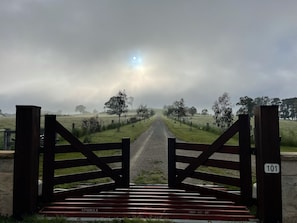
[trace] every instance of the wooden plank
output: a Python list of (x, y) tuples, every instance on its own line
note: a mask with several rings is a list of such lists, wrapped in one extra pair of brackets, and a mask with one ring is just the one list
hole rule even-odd
[(228, 185), (237, 186), (235, 187), (240, 187), (240, 180), (241, 179), (232, 177), (217, 175), (208, 173), (198, 172), (194, 172), (191, 177), (192, 178), (198, 179), (206, 181)]
[[(83, 166), (87, 166), (92, 165), (87, 159), (83, 158), (81, 159), (61, 160), (58, 160), (54, 162), (54, 168), (57, 169), (69, 168)], [(107, 164), (112, 163), (121, 162), (122, 160), (122, 156), (111, 156), (107, 157), (100, 157), (101, 161)]]
[(65, 140), (66, 140), (71, 143), (74, 148), (78, 151), (82, 153), (90, 162), (92, 164), (97, 166), (103, 171), (107, 173), (113, 180), (119, 184), (120, 184), (122, 180), (120, 176), (116, 175), (112, 172), (112, 170), (108, 165), (101, 161), (101, 159), (95, 155), (89, 147), (89, 146), (84, 144), (81, 142), (75, 137), (66, 129), (59, 123), (58, 122), (56, 123), (57, 131)]
[[(237, 170), (241, 169), (239, 167), (239, 162), (233, 161), (219, 160), (213, 159), (209, 159), (202, 165), (205, 166), (209, 166), (214, 167), (228, 169)], [(176, 155), (176, 162), (186, 163), (190, 163), (194, 162), (196, 158), (194, 157), (184, 156), (180, 155)]]
[(186, 167), (182, 174), (178, 175), (176, 179), (176, 184), (180, 184), (183, 180), (194, 172), (199, 166), (204, 164), (214, 152), (218, 151), (221, 146), (225, 143), (234, 135), (238, 132), (239, 126), (239, 122), (237, 121), (228, 129), (213, 143), (209, 146), (208, 150), (203, 151), (197, 158), (196, 156), (195, 162), (191, 163), (190, 165)]
[[(116, 143), (110, 143), (92, 144), (86, 144), (91, 151), (96, 151), (113, 150), (121, 150), (121, 146), (122, 146), (120, 142)], [(55, 153), (68, 153), (77, 152), (77, 148), (71, 145), (57, 145), (55, 149)]]
[(232, 193), (226, 192), (227, 191), (218, 190), (201, 186), (197, 185), (194, 185), (183, 183), (179, 185), (179, 188), (184, 189), (188, 191), (196, 191), (202, 194), (208, 195), (212, 195), (217, 197), (220, 198), (229, 200), (234, 201), (237, 203), (240, 203), (240, 195)]
[(88, 186), (81, 188), (70, 189), (68, 190), (54, 193), (54, 200), (65, 199), (63, 198), (77, 196), (83, 194), (92, 193), (104, 190), (112, 190), (116, 188), (116, 184), (114, 182), (110, 182), (110, 183), (94, 185), (92, 186)]
[[(109, 177), (105, 172), (101, 171), (90, 171), (88, 172), (72, 174), (65, 175), (59, 176), (54, 177), (54, 185), (64, 184), (67, 183), (83, 181), (87, 180), (98, 179), (106, 177)], [(112, 171), (116, 173), (114, 174), (120, 174), (122, 170), (120, 169), (115, 169)]]
[[(189, 143), (185, 143), (177, 142), (176, 145), (176, 149), (183, 150), (201, 151), (202, 152), (208, 149), (210, 145), (208, 144), (203, 144)], [(239, 146), (223, 145), (221, 145), (218, 150), (217, 152), (220, 153), (239, 154)]]

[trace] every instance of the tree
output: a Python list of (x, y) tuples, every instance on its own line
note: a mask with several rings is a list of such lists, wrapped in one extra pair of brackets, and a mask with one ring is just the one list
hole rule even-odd
[(188, 111), (190, 114), (190, 115), (194, 116), (197, 112), (197, 110), (193, 105), (192, 107), (188, 109)]
[(243, 96), (245, 97), (240, 97), (240, 101), (237, 103), (236, 104), (236, 105), (240, 105), (241, 106), (237, 112), (237, 114), (247, 114), (251, 117), (253, 117), (254, 113), (253, 115), (253, 111), (255, 104), (255, 103), (253, 99), (247, 96)]
[(297, 98), (295, 97), (296, 98), (291, 98), (283, 99), (281, 104), (280, 107), (280, 117), (284, 119), (289, 119), (296, 120), (297, 118)]
[(173, 105), (174, 110), (174, 114), (177, 116), (178, 120), (182, 119), (180, 118), (186, 116), (186, 109), (185, 105), (184, 100), (182, 97), (179, 101), (175, 101)]
[(139, 116), (143, 119), (148, 118), (150, 114), (149, 115), (149, 111), (146, 105), (140, 105), (138, 109), (136, 111), (138, 116)]
[(77, 105), (75, 109), (76, 112), (80, 112), (81, 114), (86, 113), (86, 107), (83, 105)]
[(208, 115), (208, 110), (206, 109), (202, 109), (201, 114), (204, 115)]
[(214, 116), (215, 122), (217, 126), (223, 129), (225, 129), (231, 126), (234, 117), (232, 113), (232, 109), (229, 95), (225, 92), (223, 95), (219, 97), (217, 101), (216, 100), (212, 108), (214, 112)]
[(174, 114), (174, 109), (173, 105), (168, 105), (170, 106), (165, 105), (167, 106), (164, 106), (164, 110), (163, 114), (167, 116), (168, 117)]
[(118, 117), (118, 131), (120, 127), (120, 119), (122, 114), (127, 112), (128, 111), (127, 98), (125, 91), (119, 91), (117, 95), (110, 98), (109, 101), (105, 102), (105, 108), (108, 108), (107, 113), (111, 115), (116, 114)]

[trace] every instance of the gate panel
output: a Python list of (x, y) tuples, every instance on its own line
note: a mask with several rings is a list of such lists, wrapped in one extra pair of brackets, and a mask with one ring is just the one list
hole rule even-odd
[[(43, 180), (43, 200), (48, 201), (60, 198), (103, 190), (113, 189), (117, 187), (129, 187), (129, 173), (130, 139), (123, 139), (122, 142), (116, 143), (92, 144), (83, 144), (66, 129), (61, 124), (57, 122), (55, 116), (45, 116), (45, 123), (44, 155)], [(79, 184), (80, 188), (73, 188), (54, 193), (54, 189), (56, 185), (65, 184), (77, 184), (83, 181), (98, 179), (104, 179), (104, 183), (97, 185), (91, 185), (87, 186)], [(56, 145), (56, 134), (58, 134), (66, 140), (71, 145)], [(117, 153), (110, 156), (98, 157), (98, 152), (103, 151), (117, 151)], [(76, 168), (73, 174), (57, 175), (57, 172), (67, 168), (69, 173), (69, 168)], [(67, 153), (68, 153), (67, 159), (58, 160), (56, 156)], [(88, 171), (84, 169), (88, 167)], [(84, 170), (77, 171), (82, 168)]]
[[(196, 190), (202, 193), (215, 195), (224, 198), (226, 198), (248, 205), (252, 204), (252, 188), (251, 165), (250, 131), (249, 119), (248, 115), (240, 115), (238, 120), (223, 134), (211, 145), (199, 144), (178, 143), (173, 139), (169, 139), (168, 143), (169, 167), (169, 186), (181, 188), (189, 190)], [(205, 187), (191, 184), (184, 182), (187, 178), (189, 178), (207, 181), (239, 188), (240, 193), (229, 192), (221, 187), (217, 188), (213, 187)], [(238, 173), (238, 177), (231, 177), (227, 175), (205, 172), (213, 167), (226, 169), (236, 170)], [(239, 161), (214, 159), (212, 158), (213, 154), (224, 153), (236, 154)], [(229, 139), (233, 137), (236, 133), (239, 133), (239, 142), (238, 146), (230, 146), (224, 145)], [(177, 154), (177, 150), (186, 151), (201, 151), (201, 154), (195, 157), (181, 155)], [(183, 169), (177, 167), (176, 163), (184, 163), (188, 165)]]

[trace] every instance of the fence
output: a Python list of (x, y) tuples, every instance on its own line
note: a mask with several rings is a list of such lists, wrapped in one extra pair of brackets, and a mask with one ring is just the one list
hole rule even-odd
[(15, 131), (10, 129), (0, 129), (0, 150), (14, 150), (15, 146)]

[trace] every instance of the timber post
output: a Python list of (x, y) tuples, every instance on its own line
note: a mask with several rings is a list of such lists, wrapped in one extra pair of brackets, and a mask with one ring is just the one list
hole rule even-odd
[(246, 205), (248, 206), (252, 205), (252, 180), (251, 159), (250, 137), (250, 119), (248, 115), (239, 115), (239, 136), (240, 158), (240, 178), (241, 198), (241, 202)]
[(176, 139), (174, 138), (168, 138), (168, 184), (169, 188), (175, 188), (176, 184), (176, 152), (175, 147)]
[(43, 158), (44, 156), (43, 165), (43, 175), (42, 194), (42, 198), (43, 202), (48, 202), (52, 200), (54, 188), (53, 177), (54, 179), (54, 167), (55, 155), (56, 133), (56, 116), (54, 115), (46, 115), (45, 117), (45, 121), (44, 142), (44, 153)]
[(40, 132), (40, 112), (41, 108), (36, 106), (16, 106), (16, 136), (15, 149), (14, 172), (13, 201), (13, 215), (18, 218), (19, 218), (25, 214), (30, 214), (35, 212), (37, 208), (38, 192), (39, 163)]
[(279, 127), (278, 106), (261, 106), (256, 108), (255, 113), (255, 136), (256, 158), (257, 191), (258, 211), (258, 217), (260, 221), (266, 223), (266, 222), (273, 223), (282, 222), (282, 202), (281, 179), (281, 170), (280, 147)]
[(124, 188), (129, 188), (130, 184), (130, 138), (123, 138), (122, 141), (122, 183)]

